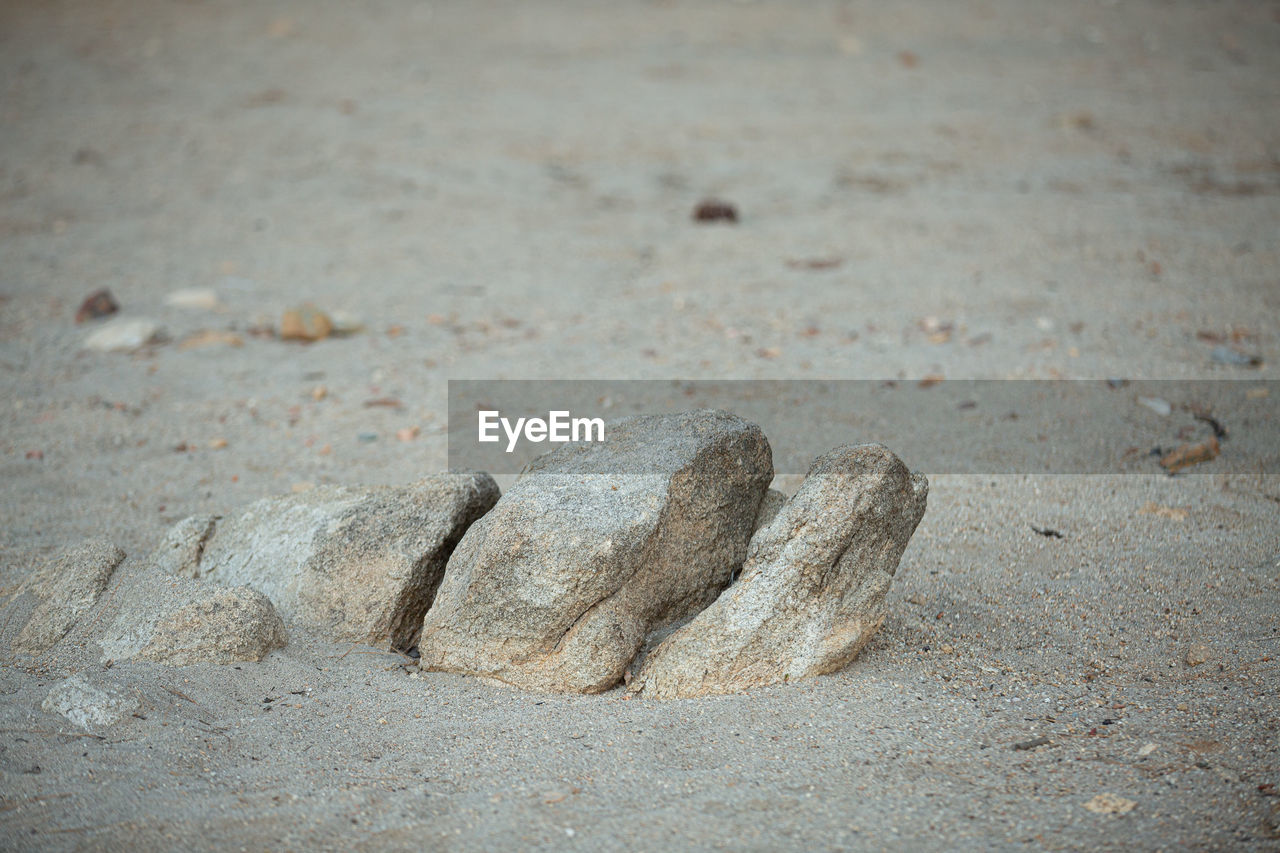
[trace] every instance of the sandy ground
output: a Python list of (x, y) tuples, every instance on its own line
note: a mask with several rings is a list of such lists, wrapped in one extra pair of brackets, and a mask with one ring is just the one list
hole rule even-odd
[[(648, 3), (286, 3), (4, 3), (0, 16), (0, 587), (10, 594), (43, 558), (89, 535), (108, 535), (128, 551), (130, 573), (173, 521), (312, 483), (396, 483), (444, 467), (447, 378), (817, 378), (1014, 377), (1275, 378), (1280, 309), (1280, 4), (1260, 2)], [(669, 702), (535, 695), (448, 675), (409, 676), (399, 657), (294, 633), (286, 650), (241, 667), (102, 666), (86, 629), (39, 661), (7, 652), (20, 621), (6, 610), (0, 683), (0, 845), (8, 849), (420, 849), (1279, 848), (1280, 483), (1274, 473), (1224, 475), (933, 476), (929, 510), (904, 558), (886, 627), (852, 667), (833, 676), (735, 697)], [(75, 671), (139, 694), (143, 712), (93, 738), (38, 708), (51, 683)], [(74, 315), (83, 296), (108, 286), (127, 315), (163, 322), (170, 341), (133, 355), (85, 353)], [(251, 333), (303, 300), (359, 316), (365, 332), (304, 347)], [(738, 226), (694, 226), (688, 214), (708, 194), (739, 205)], [(166, 293), (213, 287), (223, 303), (214, 311), (167, 307)], [(1258, 370), (1213, 364), (1218, 339), (1264, 358)], [(237, 332), (244, 345), (180, 346), (202, 330)], [(1124, 815), (1085, 806), (1105, 792), (1135, 803)], [(1212, 652), (1197, 668), (1184, 661), (1197, 642)], [(1058, 528), (1065, 539), (1038, 537), (1029, 524)]]

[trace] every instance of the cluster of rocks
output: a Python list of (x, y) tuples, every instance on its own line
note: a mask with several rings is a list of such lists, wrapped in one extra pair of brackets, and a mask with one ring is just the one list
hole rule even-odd
[[(322, 487), (300, 494), (261, 500), (228, 517), (194, 516), (176, 524), (140, 571), (107, 594), (119, 601), (97, 639), (105, 660), (144, 659), (176, 664), (257, 660), (286, 643), (286, 623), (335, 639), (417, 651), (421, 668), (488, 677), (527, 689), (596, 693), (623, 684), (643, 697), (670, 698), (729, 692), (831, 672), (852, 660), (884, 620), (886, 594), (903, 551), (925, 510), (927, 482), (881, 445), (848, 445), (822, 455), (791, 499), (768, 488), (773, 476), (771, 449), (759, 427), (724, 411), (626, 418), (609, 425), (607, 442), (563, 446), (533, 461), (504, 495), (487, 473), (436, 474), (405, 487)], [(39, 601), (13, 647), (34, 655), (52, 647), (97, 603), (125, 555), (107, 542), (90, 542), (67, 553), (34, 576), (26, 588)]]

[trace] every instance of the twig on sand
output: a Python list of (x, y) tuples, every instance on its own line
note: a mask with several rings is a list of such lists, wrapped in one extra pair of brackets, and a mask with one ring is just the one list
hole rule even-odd
[(199, 706), (201, 704), (184, 693), (174, 688), (163, 686), (164, 689), (172, 694)]

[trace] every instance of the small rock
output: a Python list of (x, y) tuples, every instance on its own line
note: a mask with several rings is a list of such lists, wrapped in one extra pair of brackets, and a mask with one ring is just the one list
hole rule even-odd
[(1149, 409), (1163, 417), (1171, 415), (1172, 409), (1172, 405), (1162, 398), (1140, 396), (1136, 399), (1139, 404)]
[(1178, 703), (1175, 707), (1177, 711), (1185, 712), (1189, 710), (1189, 705), (1184, 702), (1182, 703)]
[(356, 315), (340, 310), (334, 310), (330, 316), (332, 327), (331, 334), (338, 336), (347, 336), (356, 334), (364, 330), (364, 324)]
[(1159, 746), (1155, 743), (1147, 743), (1138, 750), (1138, 754), (1141, 758), (1147, 756), (1154, 752)]
[(1191, 645), (1188, 649), (1185, 656), (1185, 663), (1189, 666), (1193, 667), (1207, 662), (1212, 656), (1212, 651), (1210, 647), (1204, 644), (1197, 643)]
[(85, 730), (113, 725), (138, 710), (141, 705), (139, 698), (113, 687), (101, 687), (91, 684), (82, 675), (78, 674), (54, 685), (41, 705), (44, 711), (61, 715), (77, 726)]
[(164, 302), (167, 306), (189, 309), (214, 310), (219, 307), (220, 303), (219, 297), (214, 290), (206, 288), (179, 289), (170, 293), (164, 298)]
[(420, 433), (420, 427), (416, 426), (398, 429), (396, 435), (397, 439), (402, 442), (410, 442), (417, 438)]
[(13, 650), (30, 654), (42, 653), (62, 639), (78, 619), (94, 605), (116, 568), (127, 556), (120, 548), (105, 540), (90, 540), (63, 553), (42, 567), (28, 583), (26, 589), (42, 599), (15, 640)]
[(217, 330), (201, 330), (188, 335), (178, 343), (178, 350), (185, 351), (209, 346), (222, 345), (238, 348), (244, 345), (243, 337), (233, 332)]
[(412, 647), (453, 548), (471, 523), (486, 512), (498, 498), (498, 487), (487, 473), (470, 472), (433, 475), (404, 487), (360, 487), (317, 486), (290, 495), (263, 499), (221, 521), (209, 516), (193, 517), (174, 526), (152, 559), (154, 565), (179, 576), (208, 579), (220, 584), (249, 586), (267, 595), (285, 618), (323, 631), (336, 640)]
[(161, 327), (153, 321), (142, 318), (117, 318), (102, 326), (87, 337), (83, 345), (84, 349), (100, 352), (132, 352), (159, 340), (162, 333)]
[(272, 650), (283, 647), (288, 642), (283, 623), (267, 596), (246, 587), (225, 588), (183, 578), (162, 575), (153, 570), (142, 572), (123, 592), (121, 607), (113, 623), (99, 640), (104, 662), (137, 658), (176, 666), (204, 662), (224, 664), (260, 660)]
[(118, 304), (108, 289), (100, 289), (90, 294), (82, 303), (75, 316), (75, 322), (79, 324), (91, 319), (96, 319), (116, 313), (119, 309)]
[(1051, 742), (1049, 738), (1041, 736), (1014, 744), (1014, 750), (1019, 751), (1029, 751), (1041, 746), (1049, 745)]
[(1109, 793), (1101, 793), (1085, 803), (1084, 807), (1089, 811), (1100, 814), (1124, 814), (1133, 810), (1136, 805), (1135, 801)]
[(198, 563), (206, 541), (213, 531), (219, 517), (212, 515), (199, 515), (185, 518), (173, 526), (151, 556), (151, 565), (165, 574), (183, 575), (189, 572), (189, 567)]
[(693, 215), (694, 221), (703, 223), (712, 222), (719, 222), (736, 223), (738, 219), (738, 213), (736, 207), (730, 203), (715, 199), (706, 199), (699, 203), (695, 208)]
[(1148, 501), (1138, 511), (1139, 514), (1153, 515), (1164, 518), (1177, 521), (1184, 521), (1188, 518), (1189, 514), (1187, 509), (1161, 505), (1154, 502)]
[(1184, 444), (1161, 457), (1158, 463), (1171, 474), (1192, 466), (1215, 459), (1220, 454), (1220, 446), (1217, 437), (1211, 437), (1205, 441), (1194, 444)]
[(279, 333), (281, 340), (297, 340), (309, 342), (321, 340), (329, 336), (334, 330), (333, 321), (326, 313), (310, 305), (305, 305), (298, 308), (285, 311), (282, 317)]
[(1216, 363), (1228, 365), (1255, 368), (1260, 367), (1263, 362), (1261, 356), (1243, 353), (1226, 345), (1215, 346), (1211, 353), (1211, 360)]
[(651, 652), (628, 689), (656, 699), (725, 693), (832, 672), (848, 664), (876, 631), (886, 616), (885, 599), (902, 553), (925, 511), (928, 483), (922, 475), (913, 475), (891, 451), (879, 444), (842, 446), (817, 458), (799, 489), (771, 523), (753, 536), (739, 581)]

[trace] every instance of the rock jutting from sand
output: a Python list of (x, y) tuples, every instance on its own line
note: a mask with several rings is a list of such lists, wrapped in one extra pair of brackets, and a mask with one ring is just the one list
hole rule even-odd
[(650, 653), (628, 687), (646, 697), (669, 698), (725, 693), (832, 672), (848, 664), (882, 623), (885, 613), (885, 598), (903, 552), (925, 510), (928, 485), (923, 475), (913, 475), (893, 453), (879, 444), (842, 446), (818, 458), (797, 492), (753, 538), (738, 581), (698, 615), (670, 635)]
[(488, 473), (470, 472), (431, 475), (407, 486), (351, 487), (321, 486), (299, 494), (261, 499), (229, 517), (194, 516), (176, 524), (152, 557), (155, 567), (177, 576), (206, 579), (220, 584), (249, 586), (264, 593), (286, 620), (320, 631), (332, 639), (409, 649), (416, 642), (422, 619), (434, 596), (450, 554), (468, 527), (498, 501), (499, 489)]
[(24, 588), (40, 600), (13, 644), (14, 651), (32, 654), (42, 653), (62, 639), (79, 618), (95, 604), (118, 565), (125, 559), (125, 552), (108, 540), (89, 540), (62, 553), (38, 570)]
[(527, 689), (597, 693), (615, 685), (651, 631), (694, 614), (716, 597), (743, 559), (762, 498), (773, 476), (771, 450), (759, 427), (727, 412), (703, 411), (625, 418), (609, 425), (607, 443), (566, 445), (534, 460), (488, 514), (470, 528), (455, 551), (420, 636), (421, 668), (492, 677)]
[(142, 706), (139, 698), (111, 685), (99, 685), (91, 683), (82, 674), (76, 674), (52, 686), (41, 706), (44, 711), (61, 715), (75, 725), (88, 731), (112, 725), (137, 711)]
[(98, 641), (103, 651), (102, 661), (120, 661), (134, 658), (176, 665), (204, 662), (224, 664), (260, 660), (270, 651), (286, 646), (287, 638), (283, 623), (267, 597), (258, 591), (244, 587), (224, 587), (162, 574), (152, 569), (142, 572), (120, 590), (121, 606), (113, 622)]

